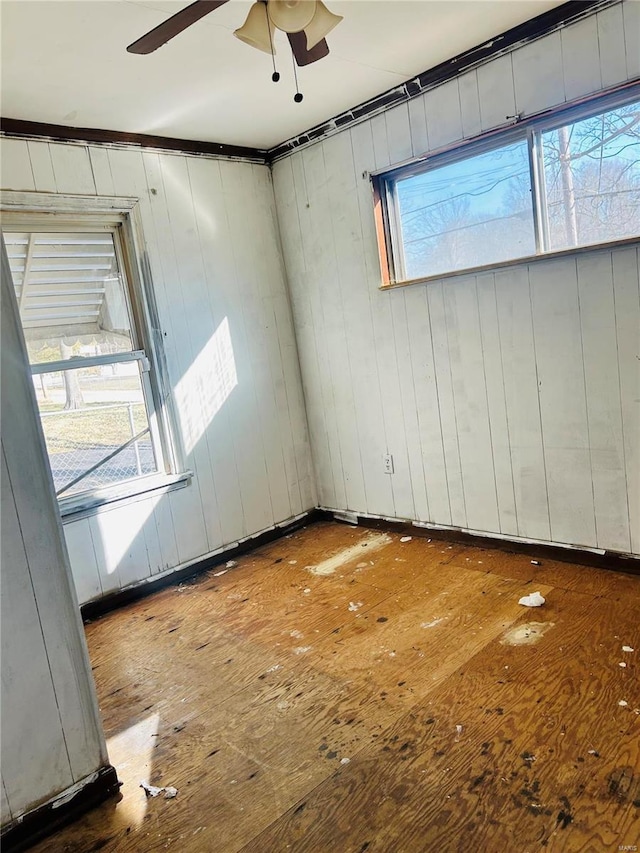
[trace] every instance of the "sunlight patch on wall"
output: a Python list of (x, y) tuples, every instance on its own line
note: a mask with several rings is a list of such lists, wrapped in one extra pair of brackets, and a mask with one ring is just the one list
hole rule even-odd
[(235, 361), (228, 320), (226, 316), (177, 385), (175, 391), (176, 408), (179, 416), (186, 455), (191, 453), (238, 383)]
[(100, 513), (96, 516), (96, 525), (99, 536), (93, 535), (94, 549), (100, 549), (101, 553), (97, 555), (106, 568), (107, 574), (111, 575), (119, 569), (126, 562), (136, 565), (139, 561), (139, 547), (132, 547), (138, 538), (144, 535), (144, 527), (162, 496), (146, 496), (144, 501), (130, 503), (123, 511), (119, 509)]

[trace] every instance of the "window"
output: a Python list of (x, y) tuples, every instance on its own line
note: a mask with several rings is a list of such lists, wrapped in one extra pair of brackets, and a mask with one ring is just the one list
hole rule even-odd
[(637, 236), (640, 231), (640, 101), (546, 131), (541, 133), (546, 244), (549, 250), (555, 250)]
[(640, 102), (635, 91), (635, 101), (629, 95), (604, 109), (595, 107), (566, 110), (561, 116), (508, 129), (457, 149), (373, 177), (384, 284), (419, 279), (526, 258), (530, 256), (640, 236)]
[(163, 424), (156, 401), (159, 397), (146, 342), (145, 313), (140, 294), (132, 288), (122, 222), (103, 224), (94, 217), (44, 221), (43, 217), (4, 213), (3, 231), (55, 488), (62, 506), (79, 507), (155, 487), (165, 481), (171, 467)]
[(528, 151), (526, 140), (519, 141), (435, 168), (414, 176), (398, 179), (395, 186), (403, 254), (403, 267), (406, 278), (412, 279), (532, 254), (535, 250), (534, 220), (530, 197)]

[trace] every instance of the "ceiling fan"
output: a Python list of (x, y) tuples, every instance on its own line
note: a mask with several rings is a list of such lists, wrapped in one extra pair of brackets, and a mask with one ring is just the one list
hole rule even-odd
[[(342, 16), (331, 13), (321, 0), (256, 0), (251, 7), (243, 26), (234, 31), (234, 35), (242, 41), (273, 56), (275, 52), (273, 36), (276, 28), (287, 34), (294, 59), (298, 66), (306, 66), (327, 56), (330, 50), (324, 37), (342, 20)], [(153, 52), (206, 15), (225, 4), (229, 0), (197, 0), (175, 14), (128, 46), (126, 51), (136, 54), (147, 54)], [(274, 61), (273, 81), (277, 82), (281, 78), (276, 70)], [(297, 91), (294, 100), (299, 103), (303, 96)]]

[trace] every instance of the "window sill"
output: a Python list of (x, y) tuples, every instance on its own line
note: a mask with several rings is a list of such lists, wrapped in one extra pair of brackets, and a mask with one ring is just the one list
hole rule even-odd
[(89, 516), (95, 515), (106, 509), (111, 509), (163, 494), (189, 485), (193, 477), (191, 470), (178, 474), (168, 474), (152, 475), (136, 481), (124, 483), (92, 494), (73, 497), (60, 501), (59, 506), (63, 523), (68, 523)]
[(507, 268), (525, 265), (541, 261), (573, 256), (590, 252), (601, 251), (608, 251), (618, 248), (630, 246), (637, 246), (640, 241), (640, 237), (635, 236), (610, 242), (587, 245), (554, 251), (546, 252), (495, 263), (466, 268), (419, 278), (395, 281), (381, 284), (379, 290), (387, 290), (414, 285), (422, 285), (454, 278), (485, 273)]

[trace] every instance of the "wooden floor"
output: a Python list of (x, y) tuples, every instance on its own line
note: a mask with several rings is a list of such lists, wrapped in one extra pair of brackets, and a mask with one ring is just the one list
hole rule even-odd
[[(123, 784), (121, 802), (109, 802), (35, 848), (39, 851), (213, 851), (341, 853), (428, 851), (519, 853), (541, 851), (613, 851), (640, 848), (640, 578), (550, 560), (534, 566), (528, 556), (460, 546), (421, 537), (402, 542), (399, 535), (322, 522), (261, 549), (224, 573), (215, 569), (192, 584), (169, 588), (86, 626), (111, 759)], [(176, 799), (146, 798), (139, 781), (178, 788)], [(539, 610), (521, 607), (517, 599), (538, 589), (548, 600)]]

